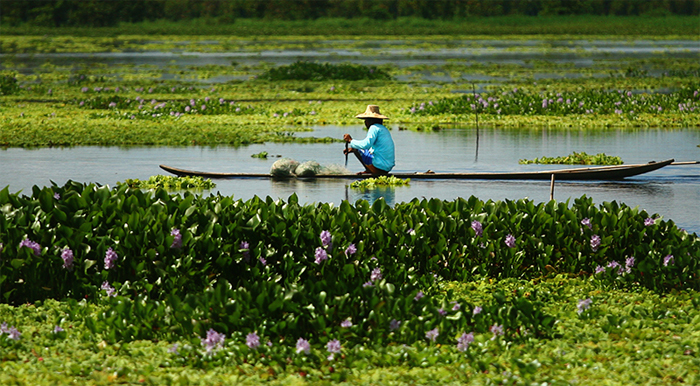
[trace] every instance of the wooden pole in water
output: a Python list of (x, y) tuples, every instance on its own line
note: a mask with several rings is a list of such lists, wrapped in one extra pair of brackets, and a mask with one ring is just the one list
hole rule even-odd
[(555, 178), (555, 174), (551, 174), (550, 189), (550, 201), (553, 200), (554, 200), (554, 188)]

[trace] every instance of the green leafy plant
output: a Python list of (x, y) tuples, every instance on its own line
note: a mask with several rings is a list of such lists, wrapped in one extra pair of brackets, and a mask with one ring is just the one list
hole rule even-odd
[(623, 163), (622, 159), (617, 156), (609, 156), (603, 153), (601, 153), (594, 155), (590, 155), (584, 152), (574, 152), (568, 156), (550, 157), (542, 157), (531, 160), (522, 159), (518, 161), (521, 164), (558, 164), (581, 165), (622, 165)]
[(155, 175), (144, 181), (137, 179), (127, 179), (122, 183), (118, 181), (117, 185), (126, 185), (131, 188), (144, 189), (150, 189), (163, 188), (169, 190), (182, 190), (186, 189), (203, 190), (207, 190), (216, 187), (216, 184), (209, 179), (204, 178), (200, 176), (173, 176)]
[(256, 154), (252, 154), (251, 157), (254, 158), (267, 159), (268, 157), (268, 152), (264, 151), (261, 152)]
[(383, 187), (392, 186), (406, 186), (410, 184), (410, 179), (401, 179), (394, 176), (380, 176), (378, 177), (372, 177), (354, 181), (350, 185), (350, 187), (356, 189), (370, 189), (381, 186)]
[(287, 80), (300, 80), (313, 81), (336, 80), (348, 80), (352, 81), (361, 80), (388, 80), (392, 77), (385, 71), (372, 66), (349, 64), (316, 63), (312, 62), (298, 61), (290, 65), (277, 67), (266, 71), (257, 78), (261, 79), (274, 81)]

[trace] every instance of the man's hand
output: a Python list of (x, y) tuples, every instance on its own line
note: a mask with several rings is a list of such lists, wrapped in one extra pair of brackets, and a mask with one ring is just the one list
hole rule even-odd
[(343, 138), (345, 142), (350, 142), (352, 141), (352, 137), (348, 134), (344, 134), (344, 137)]

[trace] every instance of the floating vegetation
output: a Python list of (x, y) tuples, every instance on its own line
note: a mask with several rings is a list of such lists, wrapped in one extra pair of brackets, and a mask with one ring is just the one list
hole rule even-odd
[(2, 75), (0, 78), (0, 95), (11, 95), (17, 93), (20, 89), (17, 79), (13, 76), (7, 75)]
[(566, 156), (552, 157), (543, 157), (530, 160), (523, 159), (519, 160), (519, 164), (556, 164), (579, 165), (622, 165), (623, 163), (622, 159), (617, 156), (609, 156), (603, 153), (601, 153), (594, 155), (590, 155), (584, 152), (574, 152), (571, 154)]
[(124, 183), (118, 182), (117, 186), (124, 184), (132, 188), (141, 189), (150, 189), (163, 188), (167, 190), (208, 190), (216, 187), (216, 184), (209, 179), (206, 179), (200, 176), (185, 176), (179, 177), (173, 176), (155, 175), (157, 176), (152, 176), (147, 180), (143, 181), (138, 179), (126, 179)]
[(612, 114), (628, 117), (632, 117), (641, 113), (659, 114), (667, 112), (693, 113), (700, 108), (700, 84), (690, 83), (683, 86), (680, 90), (670, 93), (653, 92), (649, 93), (635, 93), (630, 90), (618, 90), (614, 91), (587, 89), (577, 91), (547, 92), (536, 92), (515, 88), (511, 91), (496, 93), (468, 94), (455, 98), (447, 98), (411, 106), (409, 112), (416, 115), (460, 114), (479, 113), (497, 115), (549, 115), (562, 116), (571, 115)]
[(264, 151), (261, 152), (256, 154), (252, 154), (251, 157), (254, 158), (267, 159), (268, 157), (268, 152)]
[(313, 81), (336, 80), (348, 80), (352, 81), (361, 80), (390, 80), (391, 76), (386, 72), (374, 66), (359, 65), (346, 63), (347, 64), (315, 63), (302, 61), (298, 61), (290, 65), (273, 68), (260, 75), (258, 78), (262, 79), (275, 81), (284, 80), (300, 80)]
[(368, 189), (372, 189), (376, 187), (397, 186), (408, 186), (410, 183), (410, 179), (401, 179), (394, 176), (380, 176), (378, 177), (373, 177), (355, 181), (350, 184), (350, 187), (354, 189), (360, 189), (364, 190)]

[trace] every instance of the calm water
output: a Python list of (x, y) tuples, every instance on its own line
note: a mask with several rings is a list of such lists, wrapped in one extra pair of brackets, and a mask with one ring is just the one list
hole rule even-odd
[[(700, 160), (700, 130), (662, 130), (658, 129), (591, 131), (508, 130), (480, 129), (478, 145), (475, 129), (453, 129), (436, 132), (398, 131), (395, 127), (392, 132), (397, 148), (397, 172), (424, 171), (430, 169), (437, 172), (544, 170), (558, 167), (550, 165), (518, 165), (518, 159), (567, 155), (574, 151), (592, 154), (603, 153), (620, 156), (628, 164), (673, 158), (679, 161)], [(268, 172), (276, 157), (265, 160), (250, 157), (262, 151), (300, 161), (314, 160), (324, 165), (343, 165), (342, 144), (266, 144), (235, 148), (228, 147), (146, 148), (81, 147), (28, 150), (22, 149), (0, 150), (0, 188), (9, 185), (11, 191), (30, 192), (32, 185), (47, 186), (54, 182), (61, 185), (69, 179), (111, 185), (129, 178), (146, 179), (155, 174), (166, 174), (157, 165), (162, 164), (194, 170), (224, 172)], [(251, 179), (247, 180), (216, 180), (217, 187), (213, 192), (245, 199), (255, 196), (287, 199), (293, 192), (306, 203), (382, 198), (392, 204), (418, 198), (452, 199), (474, 195), (481, 199), (515, 199), (528, 198), (540, 203), (549, 199), (549, 182), (505, 181), (412, 181), (410, 186), (368, 193), (359, 192), (348, 187), (349, 181), (276, 181)], [(620, 182), (557, 182), (555, 189), (555, 199), (562, 201), (586, 194), (597, 202), (617, 200), (673, 220), (681, 227), (700, 234), (700, 165), (672, 166)], [(362, 125), (348, 127), (326, 126), (301, 135), (340, 138), (345, 131), (358, 138), (365, 137)], [(351, 171), (361, 170), (356, 160), (351, 159), (348, 166)]]

